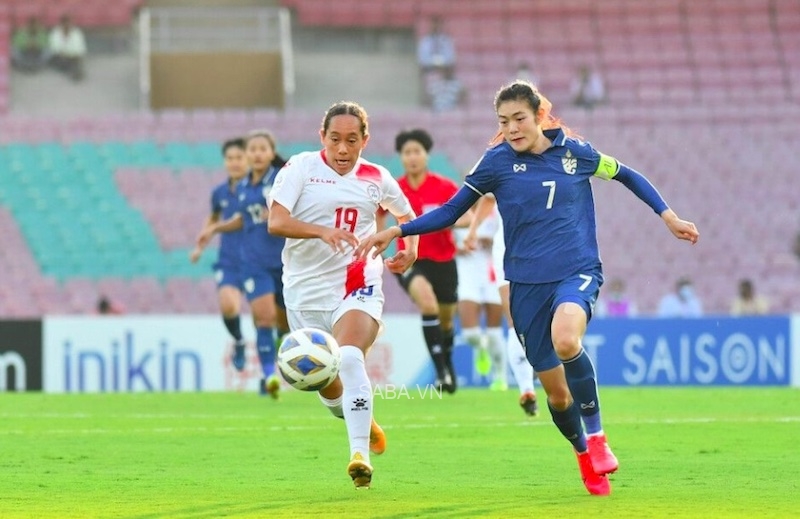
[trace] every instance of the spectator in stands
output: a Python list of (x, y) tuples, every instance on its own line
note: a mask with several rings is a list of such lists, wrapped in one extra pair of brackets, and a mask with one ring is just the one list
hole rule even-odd
[(799, 261), (800, 259), (800, 232), (798, 232), (795, 237), (794, 243), (793, 246), (793, 252)]
[(114, 304), (107, 295), (100, 295), (100, 296), (97, 302), (96, 309), (97, 314), (104, 315), (119, 315), (124, 313), (123, 309), (118, 305)]
[(433, 17), (431, 20), (431, 27), (430, 32), (419, 40), (417, 49), (418, 63), (422, 74), (426, 75), (430, 72), (440, 71), (446, 68), (451, 68), (455, 66), (456, 60), (455, 46), (451, 37), (442, 30), (442, 21), (440, 17)]
[(571, 95), (573, 100), (573, 104), (590, 110), (599, 104), (606, 102), (606, 90), (604, 81), (599, 72), (587, 65), (583, 65), (579, 70), (577, 76), (573, 81), (571, 88)]
[(452, 110), (461, 105), (466, 101), (467, 93), (463, 84), (455, 75), (454, 69), (451, 66), (442, 70), (441, 73), (431, 77), (426, 84), (427, 88), (425, 104), (431, 107), (434, 112), (443, 112)]
[(691, 280), (686, 277), (682, 277), (676, 282), (675, 291), (666, 295), (661, 299), (658, 310), (659, 317), (699, 317), (703, 315), (703, 310), (702, 303), (696, 294)]
[(538, 87), (538, 79), (534, 73), (533, 73), (529, 64), (527, 61), (522, 61), (518, 63), (517, 68), (515, 72), (509, 80), (511, 82), (518, 80), (527, 81), (534, 85)]
[(417, 57), (419, 69), (419, 87), (423, 104), (428, 102), (429, 92), (429, 86), (432, 80), (440, 77), (444, 69), (454, 67), (456, 60), (455, 46), (451, 37), (442, 30), (442, 18), (436, 16), (431, 19), (430, 32), (419, 39), (417, 49)]
[(617, 278), (610, 281), (607, 292), (599, 297), (595, 309), (595, 314), (599, 317), (635, 317), (638, 313), (635, 302), (625, 293), (626, 289), (625, 282), (621, 279)]
[(52, 56), (50, 61), (54, 67), (76, 81), (83, 79), (84, 75), (84, 62), (87, 51), (84, 35), (80, 28), (74, 25), (68, 15), (64, 15), (58, 25), (52, 29), (49, 39), (49, 49)]
[(757, 315), (763, 315), (768, 313), (769, 309), (769, 304), (765, 297), (756, 295), (752, 281), (749, 279), (740, 279), (738, 286), (738, 296), (732, 301), (730, 311), (732, 316)]
[(36, 17), (32, 16), (24, 27), (19, 27), (15, 32), (12, 39), (12, 65), (18, 70), (25, 72), (36, 72), (42, 69), (46, 64), (49, 58), (48, 45), (48, 36), (46, 28), (42, 25)]

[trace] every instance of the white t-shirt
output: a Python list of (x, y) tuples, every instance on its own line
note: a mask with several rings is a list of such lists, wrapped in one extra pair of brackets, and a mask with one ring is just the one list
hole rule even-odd
[[(292, 157), (278, 174), (270, 194), (270, 203), (276, 202), (287, 208), (293, 217), (301, 221), (332, 228), (338, 227), (353, 232), (360, 240), (376, 233), (376, 212), (380, 206), (396, 217), (401, 217), (413, 212), (410, 204), (396, 181), (384, 167), (359, 159), (352, 171), (341, 176), (326, 164), (324, 150), (316, 152), (304, 152)], [(355, 261), (349, 248), (345, 253), (334, 253), (328, 244), (319, 239), (294, 239), (288, 238), (282, 252), (284, 295), (286, 307), (293, 310), (334, 310), (349, 293), (360, 288), (382, 284), (383, 261), (381, 257)]]
[(62, 27), (58, 26), (53, 29), (50, 34), (49, 41), (50, 51), (56, 55), (64, 55), (72, 57), (77, 57), (84, 56), (87, 51), (84, 36), (81, 30), (76, 27), (72, 27), (68, 33), (65, 33)]

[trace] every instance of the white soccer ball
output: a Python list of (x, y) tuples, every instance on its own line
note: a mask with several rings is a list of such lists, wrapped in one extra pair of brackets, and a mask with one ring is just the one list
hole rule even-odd
[(311, 328), (305, 328), (296, 330), (285, 336), (280, 346), (277, 357), (278, 367), (284, 379), (294, 388), (305, 391), (317, 391), (324, 388), (334, 381), (339, 371), (341, 363), (341, 355), (338, 343), (330, 334), (322, 330)]

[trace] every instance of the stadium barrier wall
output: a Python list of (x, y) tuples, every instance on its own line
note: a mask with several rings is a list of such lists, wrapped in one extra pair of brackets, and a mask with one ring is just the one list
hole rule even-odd
[[(54, 393), (95, 392), (186, 391), (255, 391), (261, 375), (253, 343), (248, 345), (248, 367), (240, 374), (230, 364), (231, 342), (218, 316), (164, 316), (54, 316), (38, 320), (0, 321), (0, 391), (42, 390)], [(591, 323), (583, 344), (596, 364), (599, 380), (603, 385), (626, 386), (731, 386), (800, 386), (800, 315), (750, 318), (656, 319), (595, 319)], [(433, 382), (433, 371), (420, 329), (419, 316), (406, 314), (386, 314), (385, 329), (368, 356), (370, 377), (378, 387), (421, 387)], [(461, 386), (486, 386), (490, 381), (474, 372), (473, 352), (467, 345), (457, 344), (454, 355)], [(247, 338), (256, 336), (250, 320), (246, 315), (241, 321)]]

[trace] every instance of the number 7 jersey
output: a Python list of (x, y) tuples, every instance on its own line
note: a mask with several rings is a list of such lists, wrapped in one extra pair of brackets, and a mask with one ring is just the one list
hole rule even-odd
[[(396, 181), (384, 167), (360, 158), (351, 172), (341, 176), (328, 166), (323, 151), (305, 152), (291, 157), (276, 178), (270, 196), (270, 203), (276, 202), (288, 209), (292, 217), (305, 222), (331, 228), (342, 228), (362, 239), (376, 233), (376, 213), (380, 207), (397, 217), (402, 217), (412, 212), (411, 206)], [(282, 252), (284, 295), (287, 308), (294, 310), (334, 310), (348, 294), (359, 288), (382, 285), (383, 261), (381, 257), (356, 262), (350, 247), (343, 253), (335, 253), (328, 244), (319, 239), (298, 239), (288, 238)]]

